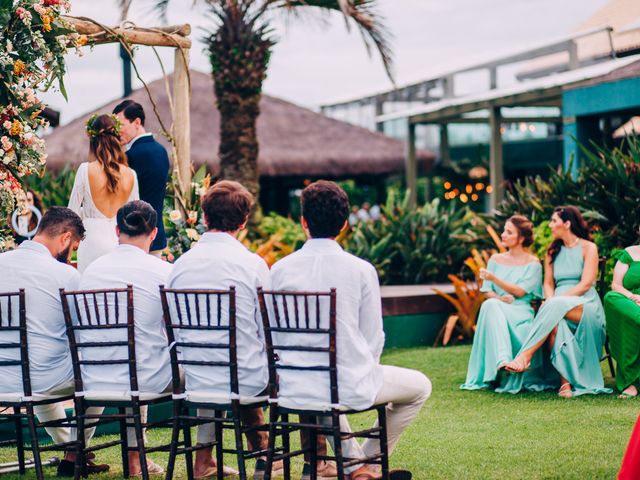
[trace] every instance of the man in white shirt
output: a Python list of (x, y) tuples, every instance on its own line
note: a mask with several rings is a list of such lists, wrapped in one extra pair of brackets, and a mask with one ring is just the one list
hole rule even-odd
[[(337, 289), (337, 356), (340, 405), (353, 409), (364, 409), (376, 404), (391, 403), (387, 410), (388, 448), (392, 452), (402, 431), (415, 417), (431, 392), (431, 384), (428, 378), (418, 371), (379, 364), (384, 344), (384, 334), (382, 326), (381, 299), (377, 272), (371, 264), (344, 251), (335, 239), (347, 224), (349, 205), (347, 194), (334, 182), (318, 181), (305, 188), (301, 196), (302, 224), (309, 239), (301, 249), (277, 262), (271, 270), (272, 290), (305, 291), (329, 291), (332, 287)], [(331, 406), (327, 373), (291, 370), (282, 370), (279, 374), (281, 400), (301, 407), (309, 404)], [(378, 440), (368, 438), (361, 447), (354, 438), (343, 442), (344, 456), (351, 458), (362, 458), (379, 453)], [(347, 469), (353, 480), (363, 480), (382, 477), (375, 469), (362, 465)], [(279, 352), (281, 362), (299, 365), (309, 361), (308, 354), (292, 351)], [(295, 341), (314, 345), (318, 340), (309, 333), (307, 340), (295, 335)], [(346, 420), (342, 418), (343, 430), (349, 428)]]
[[(51, 207), (42, 218), (37, 233), (32, 241), (26, 240), (15, 250), (0, 254), (0, 291), (9, 292), (24, 288), (26, 300), (26, 316), (32, 393), (68, 395), (74, 392), (72, 365), (59, 291), (61, 287), (70, 290), (77, 289), (80, 276), (76, 270), (68, 264), (72, 252), (76, 250), (85, 233), (81, 218), (68, 208)], [(17, 367), (1, 367), (0, 393), (23, 392), (21, 369)], [(66, 418), (63, 405), (59, 403), (35, 407), (35, 412), (41, 422)], [(63, 428), (45, 428), (55, 443), (65, 443), (76, 437), (75, 429)], [(68, 451), (58, 468), (58, 476), (73, 476), (75, 454)], [(97, 473), (109, 470), (107, 465), (98, 465), (88, 462), (87, 473)], [(16, 352), (4, 349), (0, 353), (0, 360), (15, 358)], [(89, 439), (92, 432), (88, 430)]]
[[(239, 183), (230, 181), (220, 181), (211, 187), (202, 198), (202, 208), (208, 228), (196, 245), (176, 261), (168, 283), (169, 288), (196, 289), (218, 289), (227, 290), (234, 285), (236, 290), (237, 357), (238, 361), (239, 392), (241, 397), (255, 397), (264, 394), (268, 383), (268, 371), (264, 338), (257, 296), (257, 287), (269, 288), (269, 273), (267, 265), (262, 258), (251, 252), (236, 239), (238, 232), (245, 227), (253, 202), (253, 196)], [(228, 374), (221, 378), (210, 378), (211, 368), (185, 365), (186, 387), (188, 391), (205, 391), (217, 395), (229, 396), (230, 388)], [(195, 477), (203, 477), (217, 468), (210, 449), (197, 450), (194, 471)], [(200, 352), (188, 349), (189, 360), (216, 360), (227, 361), (227, 352), (207, 350)], [(262, 408), (243, 408), (243, 423), (252, 426), (264, 424)], [(247, 435), (250, 446), (254, 449), (266, 449), (268, 445), (267, 432), (255, 432)], [(197, 443), (205, 443), (213, 440), (214, 429), (204, 424), (198, 432)], [(183, 330), (179, 335), (183, 342), (195, 337), (202, 342), (203, 331)], [(263, 478), (265, 464), (264, 459), (258, 459), (254, 478)], [(206, 341), (216, 341), (214, 337)], [(274, 474), (279, 467), (274, 466)]]
[[(136, 355), (138, 382), (139, 392), (158, 393), (170, 392), (172, 378), (168, 346), (159, 291), (159, 287), (167, 282), (172, 265), (148, 254), (157, 232), (155, 209), (146, 202), (139, 200), (127, 203), (117, 213), (117, 232), (120, 245), (111, 253), (101, 257), (88, 266), (81, 278), (79, 290), (87, 290), (133, 287)], [(129, 365), (111, 365), (109, 374), (105, 376), (105, 366), (85, 365), (82, 370), (85, 391), (127, 392), (130, 386)], [(126, 340), (126, 330), (108, 331), (80, 331), (82, 341), (106, 341), (105, 335), (112, 335), (114, 341)], [(105, 347), (91, 350), (91, 359), (126, 358), (128, 354), (126, 347)], [(135, 476), (141, 472), (138, 452), (129, 452), (130, 473)], [(134, 428), (128, 428), (128, 444), (134, 448), (137, 444)], [(161, 474), (163, 469), (148, 459), (148, 471), (153, 474)], [(120, 302), (121, 318), (126, 318), (126, 302)], [(100, 311), (104, 310), (103, 297), (97, 296)], [(109, 307), (114, 309), (115, 305), (111, 297)], [(146, 417), (146, 406), (141, 414)]]

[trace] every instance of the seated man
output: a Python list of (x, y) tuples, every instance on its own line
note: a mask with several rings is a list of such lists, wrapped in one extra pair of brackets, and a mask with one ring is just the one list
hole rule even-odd
[[(384, 344), (384, 334), (382, 326), (381, 299), (377, 272), (372, 265), (344, 251), (335, 239), (342, 229), (346, 227), (349, 214), (349, 204), (347, 194), (333, 182), (317, 181), (304, 189), (301, 196), (302, 225), (309, 239), (300, 250), (278, 261), (271, 270), (272, 290), (301, 291), (328, 291), (332, 288), (337, 288), (337, 352), (339, 399), (341, 405), (353, 409), (365, 409), (377, 404), (390, 402), (387, 412), (388, 448), (392, 452), (402, 431), (416, 416), (431, 393), (431, 384), (428, 378), (418, 371), (379, 364)], [(299, 400), (300, 404), (330, 404), (328, 380), (324, 381), (323, 373), (293, 370), (279, 371), (281, 391), (287, 386), (287, 398)], [(362, 446), (354, 439), (341, 442), (344, 456), (348, 458), (363, 458), (380, 453), (377, 439), (367, 439)], [(362, 465), (346, 469), (352, 480), (363, 480), (382, 477), (377, 469)], [(300, 364), (309, 360), (303, 352), (280, 352), (280, 361)], [(348, 429), (348, 423), (342, 418), (343, 430)], [(324, 383), (326, 388), (318, 387)]]
[[(78, 288), (79, 273), (68, 264), (71, 254), (85, 235), (85, 230), (81, 218), (68, 208), (51, 207), (42, 218), (38, 230), (33, 240), (24, 241), (16, 250), (0, 254), (0, 291), (9, 292), (24, 288), (26, 296), (26, 316), (29, 350), (32, 393), (68, 395), (74, 392), (73, 372), (59, 290), (63, 288), (70, 290)], [(0, 392), (6, 393), (19, 392), (23, 390), (21, 369), (17, 367), (1, 367)], [(63, 405), (59, 403), (35, 407), (35, 412), (41, 422), (53, 421), (66, 417)], [(76, 438), (75, 428), (45, 428), (56, 444), (65, 443)], [(66, 452), (64, 460), (58, 465), (58, 476), (73, 476), (74, 470), (75, 452)], [(105, 472), (110, 468), (106, 465), (97, 465), (90, 461), (87, 464), (87, 473)], [(4, 356), (16, 355), (8, 350), (2, 350), (0, 354), (0, 360), (9, 358)], [(93, 432), (87, 429), (87, 442)]]
[[(256, 290), (260, 286), (269, 287), (269, 273), (267, 265), (262, 258), (252, 253), (236, 239), (238, 232), (245, 227), (253, 202), (253, 196), (239, 183), (231, 181), (220, 181), (211, 187), (202, 198), (202, 207), (208, 230), (193, 248), (176, 261), (168, 283), (168, 288), (185, 289), (218, 289), (227, 290), (232, 286), (236, 286), (236, 308), (239, 392), (242, 397), (256, 397), (264, 394), (268, 383), (267, 361)], [(209, 367), (185, 366), (185, 372), (187, 388), (194, 391), (208, 391), (228, 395), (230, 389), (228, 375), (223, 378), (209, 378), (210, 371)], [(212, 475), (216, 468), (211, 449), (203, 449), (196, 452), (194, 474), (196, 478)], [(262, 408), (243, 408), (243, 423), (253, 426), (264, 424)], [(247, 435), (250, 449), (259, 450), (266, 449), (268, 445), (268, 432), (254, 432)], [(214, 439), (214, 424), (205, 424), (198, 430), (197, 443), (207, 443)], [(258, 459), (254, 478), (262, 478), (266, 464), (265, 459)], [(202, 331), (184, 330), (180, 332), (180, 339), (187, 342), (190, 334), (201, 337)], [(192, 360), (214, 360), (212, 351), (207, 351), (207, 358), (188, 358)], [(227, 354), (220, 351), (221, 361), (226, 361)], [(275, 475), (282, 465), (278, 465), (273, 468)]]
[[(126, 203), (117, 213), (117, 230), (119, 245), (116, 250), (95, 260), (82, 274), (79, 290), (122, 288), (132, 284), (134, 293), (134, 314), (138, 389), (142, 392), (157, 393), (170, 392), (172, 379), (169, 353), (159, 290), (159, 286), (166, 284), (172, 265), (148, 254), (157, 232), (156, 221), (156, 211), (146, 202), (139, 200)], [(82, 370), (85, 390), (128, 391), (130, 384), (128, 365), (111, 365), (108, 377), (104, 373), (105, 366), (85, 365)], [(126, 347), (106, 347), (92, 350), (90, 354), (92, 359), (123, 358), (127, 356)], [(80, 331), (82, 341), (91, 341), (94, 336), (99, 341), (104, 341), (104, 335), (114, 335), (114, 340), (126, 340), (125, 330), (97, 331)], [(138, 452), (132, 451), (128, 455), (131, 475), (139, 475), (141, 470)], [(163, 469), (147, 458), (149, 474), (162, 474)], [(129, 446), (138, 446), (134, 428), (130, 427), (127, 432)], [(142, 410), (143, 422), (146, 421), (146, 406)], [(126, 302), (122, 302), (119, 307), (126, 310)], [(103, 297), (98, 296), (97, 303), (103, 302)], [(126, 318), (126, 313), (122, 312), (121, 318)]]

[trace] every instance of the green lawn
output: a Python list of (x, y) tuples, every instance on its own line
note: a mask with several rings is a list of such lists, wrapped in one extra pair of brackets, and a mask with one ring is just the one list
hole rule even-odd
[[(635, 400), (618, 400), (615, 396), (583, 397), (571, 400), (560, 399), (554, 393), (511, 395), (500, 395), (489, 392), (468, 392), (457, 389), (463, 380), (470, 347), (463, 346), (437, 349), (428, 348), (390, 351), (383, 358), (384, 363), (420, 369), (433, 381), (434, 392), (418, 419), (404, 434), (392, 459), (392, 466), (410, 468), (417, 480), (428, 479), (614, 479), (633, 425), (639, 412), (640, 403)], [(91, 478), (114, 479), (122, 478), (118, 451), (113, 448), (99, 455), (99, 459), (112, 464), (112, 471), (107, 475)], [(0, 449), (0, 462), (11, 461), (15, 456), (14, 449)], [(185, 478), (184, 462), (179, 458), (176, 478)], [(151, 431), (150, 439), (166, 438), (167, 431)], [(166, 457), (160, 454), (152, 457), (159, 463), (166, 464)], [(3, 479), (17, 479), (22, 477), (5, 475)], [(370, 420), (362, 417), (353, 424)], [(53, 477), (55, 470), (47, 469)], [(23, 478), (34, 478), (32, 473)]]

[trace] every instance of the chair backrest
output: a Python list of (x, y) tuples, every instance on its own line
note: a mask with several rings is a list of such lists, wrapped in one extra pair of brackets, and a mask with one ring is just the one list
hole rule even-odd
[(160, 292), (170, 351), (174, 394), (185, 393), (179, 381), (180, 367), (184, 368), (188, 378), (190, 374), (198, 370), (199, 375), (210, 379), (212, 387), (220, 387), (220, 382), (215, 379), (228, 378), (230, 399), (239, 400), (239, 389), (237, 351), (236, 312), (236, 290), (233, 286), (228, 290), (194, 289), (170, 289), (160, 286)]
[[(330, 387), (330, 400), (333, 405), (339, 405), (337, 365), (336, 321), (336, 288), (332, 289), (328, 292), (310, 292), (268, 291), (258, 288), (258, 295), (264, 328), (269, 368), (270, 388), (270, 398), (275, 399), (278, 395), (277, 379), (280, 371), (287, 370), (325, 372), (328, 377), (328, 383)], [(298, 352), (306, 355), (306, 362), (299, 364), (288, 361), (284, 363), (280, 360), (289, 352)], [(324, 362), (320, 361), (321, 356), (325, 358)], [(309, 358), (318, 359), (317, 363)], [(309, 335), (315, 338), (311, 341)]]
[(107, 367), (117, 365), (128, 365), (130, 395), (136, 396), (138, 391), (137, 365), (136, 360), (133, 291), (133, 286), (129, 284), (126, 288), (112, 289), (68, 291), (61, 289), (60, 294), (72, 359), (76, 392), (83, 392), (85, 388), (82, 373), (82, 366)]
[[(21, 372), (24, 396), (29, 397), (32, 395), (32, 390), (30, 377), (28, 347), (26, 317), (25, 289), (21, 289), (17, 292), (0, 293), (0, 333), (0, 350), (2, 350), (2, 354), (0, 354), (0, 368), (5, 367), (21, 367)], [(16, 352), (12, 356), (9, 353)]]

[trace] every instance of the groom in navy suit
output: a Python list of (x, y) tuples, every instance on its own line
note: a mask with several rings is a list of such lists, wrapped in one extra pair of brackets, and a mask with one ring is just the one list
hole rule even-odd
[(170, 166), (169, 158), (166, 150), (160, 143), (156, 141), (151, 133), (147, 133), (144, 126), (145, 122), (145, 114), (142, 106), (138, 103), (131, 100), (125, 100), (116, 106), (113, 112), (122, 122), (121, 139), (128, 158), (129, 166), (137, 173), (140, 199), (149, 203), (155, 210), (157, 214), (157, 221), (158, 233), (151, 247), (151, 254), (158, 256), (167, 245), (166, 237), (163, 222), (163, 208)]

